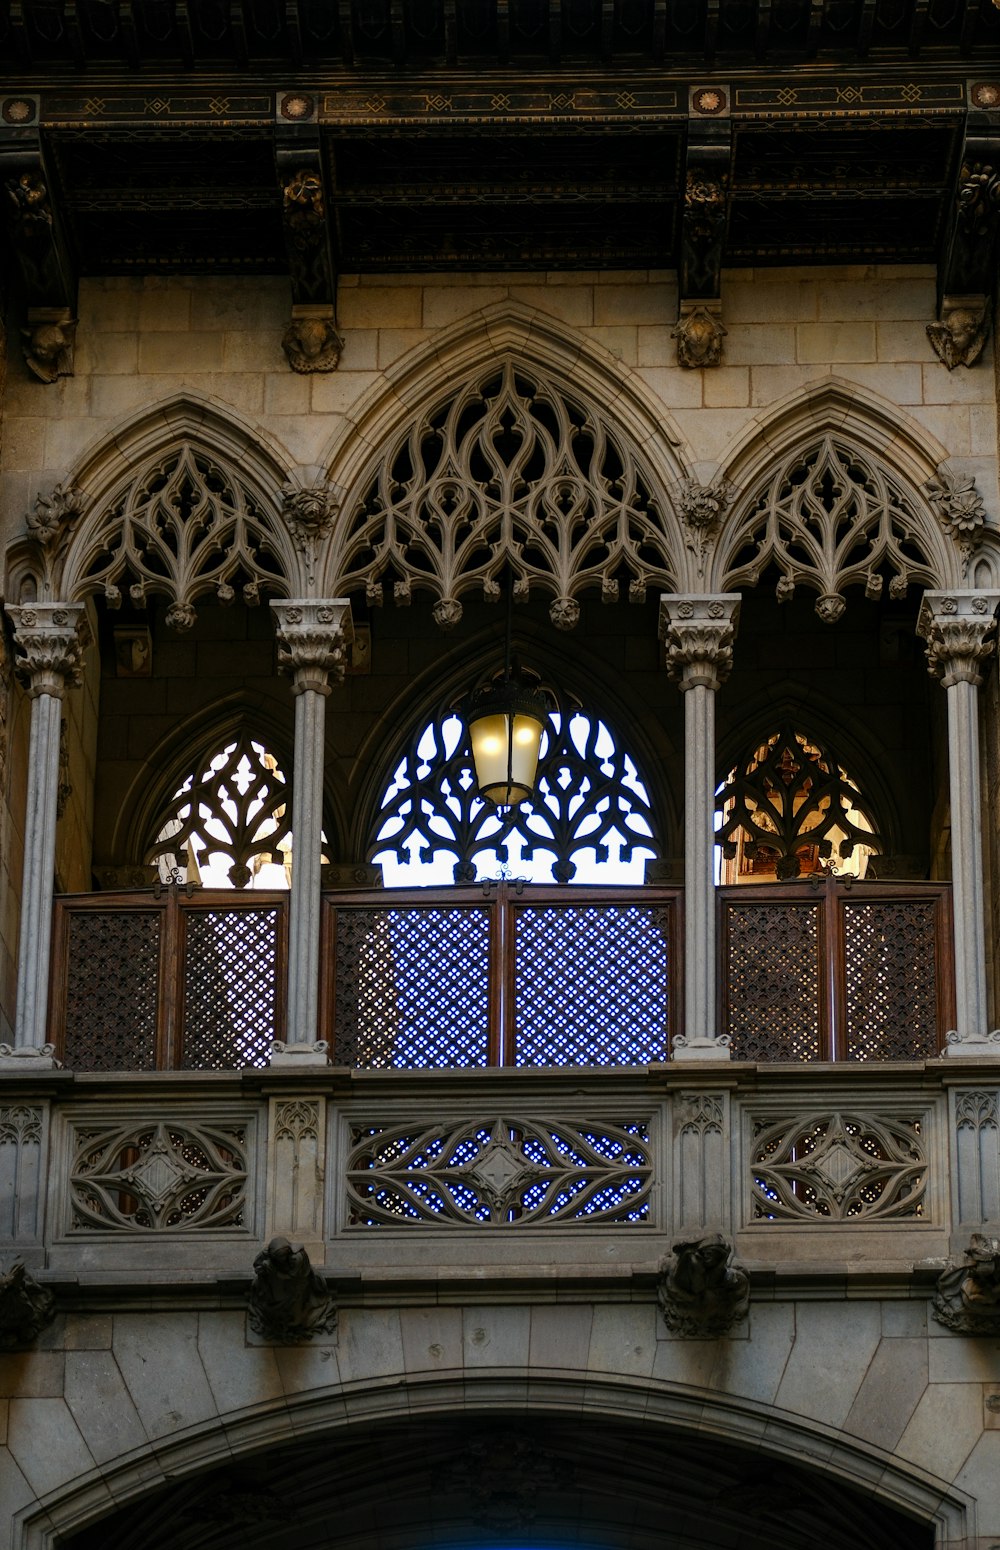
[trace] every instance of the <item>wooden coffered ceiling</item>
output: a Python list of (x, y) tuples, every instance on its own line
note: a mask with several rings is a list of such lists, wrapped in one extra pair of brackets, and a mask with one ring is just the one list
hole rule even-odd
[[(948, 261), (961, 168), (989, 158), (1000, 117), (1000, 11), (991, 0), (481, 0), (57, 0), (0, 0), (0, 172), (8, 192), (8, 278), (30, 306), (71, 305), (76, 276), (96, 274), (296, 272), (283, 189), (298, 165), (319, 179), (328, 271), (683, 268), (692, 176), (721, 177), (726, 207), (711, 264)], [(45, 213), (52, 251), (40, 259), (42, 239)], [(46, 209), (27, 205), (41, 188)]]

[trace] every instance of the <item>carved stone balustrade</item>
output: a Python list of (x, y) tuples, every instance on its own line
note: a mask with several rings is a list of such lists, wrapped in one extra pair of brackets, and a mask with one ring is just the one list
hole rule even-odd
[(660, 1268), (677, 1244), (726, 1239), (754, 1289), (800, 1273), (840, 1275), (846, 1262), (864, 1260), (898, 1296), (934, 1295), (942, 1261), (959, 1259), (973, 1232), (997, 1237), (1000, 1220), (999, 1103), (989, 1069), (936, 1060), (889, 1067), (734, 1064), (695, 1071), (677, 1064), (605, 1070), (591, 1083), (577, 1070), (300, 1072), (277, 1069), (104, 1077), (55, 1071), (8, 1078), (0, 1105), (0, 1228), (13, 1256), (59, 1297), (98, 1297), (110, 1277), (157, 1284), (165, 1275), (218, 1284), (218, 1294), (244, 1306), (254, 1262), (277, 1237), (300, 1247), (340, 1307), (358, 1293), (354, 1277), (461, 1278), (496, 1263), (512, 1276), (593, 1276), (654, 1301)]

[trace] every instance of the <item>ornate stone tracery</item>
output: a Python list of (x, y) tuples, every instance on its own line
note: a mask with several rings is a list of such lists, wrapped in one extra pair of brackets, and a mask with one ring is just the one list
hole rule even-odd
[(659, 508), (648, 472), (625, 438), (598, 407), (575, 399), (538, 370), (527, 371), (508, 362), (469, 379), (459, 391), (417, 418), (382, 461), (375, 480), (346, 523), (331, 592), (344, 595), (365, 588), (370, 603), (381, 603), (387, 585), (397, 603), (406, 604), (418, 590), (433, 596), (437, 624), (448, 629), (461, 617), (461, 597), (477, 589), (490, 601), (499, 600), (504, 567), (513, 569), (515, 598), (523, 600), (535, 585), (552, 597), (551, 616), (557, 628), (569, 629), (578, 621), (580, 594), (596, 588), (605, 601), (617, 601), (624, 588), (630, 601), (642, 602), (649, 588), (674, 589), (678, 542), (669, 513)]
[(903, 598), (910, 584), (936, 585), (940, 579), (921, 532), (924, 522), (900, 483), (870, 454), (829, 433), (816, 444), (787, 456), (744, 512), (738, 527), (726, 544), (724, 587), (756, 586), (771, 565), (779, 571), (776, 592), (779, 601), (788, 601), (801, 584), (817, 593), (816, 611), (825, 622), (834, 623), (844, 613), (846, 587), (862, 585), (868, 598), (879, 598), (887, 584), (889, 598)]
[(258, 498), (228, 463), (186, 443), (145, 463), (84, 534), (70, 555), (61, 584), (68, 596), (103, 595), (109, 608), (119, 608), (126, 595), (133, 606), (142, 607), (152, 593), (168, 598), (167, 625), (186, 631), (195, 623), (197, 599), (213, 594), (225, 606), (240, 597), (248, 606), (259, 602), (262, 590), (285, 596), (289, 590), (290, 565), (276, 524)]

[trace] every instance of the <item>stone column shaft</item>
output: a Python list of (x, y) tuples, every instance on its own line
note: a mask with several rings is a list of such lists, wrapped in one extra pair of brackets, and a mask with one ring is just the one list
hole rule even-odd
[(666, 596), (661, 599), (661, 633), (666, 641), (668, 670), (685, 696), (685, 1032), (674, 1041), (674, 1058), (689, 1060), (729, 1059), (728, 1040), (719, 1035), (714, 867), (715, 759), (715, 693), (730, 671), (740, 600), (737, 593), (687, 597)]
[(325, 733), (325, 701), (330, 692), (330, 679), (340, 682), (345, 672), (347, 646), (353, 634), (349, 601), (294, 600), (270, 604), (276, 616), (280, 666), (291, 673), (295, 705), (294, 767), (292, 774), (292, 869), (289, 928), (287, 1038), (273, 1044), (271, 1066), (327, 1064), (327, 1043), (319, 1039), (318, 1013), (322, 823)]
[(31, 704), (28, 781), (25, 820), (14, 1047), (0, 1047), (0, 1064), (9, 1067), (30, 1060), (37, 1064), (52, 1065), (53, 1046), (46, 1044), (59, 769), (59, 749), (63, 696), (67, 685), (77, 682), (80, 648), (78, 628), (83, 611), (82, 605), (36, 605), (7, 608), (14, 626), (19, 656), (15, 666), (27, 684)]
[(1000, 1031), (989, 1031), (986, 989), (986, 945), (983, 861), (978, 688), (982, 681), (982, 662), (994, 652), (993, 635), (1000, 592), (925, 593), (917, 630), (925, 638), (930, 672), (941, 680), (947, 695), (956, 1007), (956, 1029), (948, 1033), (947, 1054), (1000, 1057)]

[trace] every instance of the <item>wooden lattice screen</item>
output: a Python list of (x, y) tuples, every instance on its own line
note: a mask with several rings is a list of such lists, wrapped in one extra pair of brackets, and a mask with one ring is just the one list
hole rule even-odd
[(723, 1022), (736, 1059), (770, 1062), (796, 1060), (903, 1061), (935, 1057), (955, 1017), (951, 937), (951, 894), (948, 884), (850, 882), (830, 878), (782, 885), (738, 886), (721, 890), (722, 934)]
[(285, 895), (164, 889), (154, 894), (67, 896), (56, 901), (49, 1036), (65, 1064), (79, 1071), (127, 1071), (161, 1069), (234, 1069), (267, 1066), (272, 1040), (284, 1037), (284, 976), (287, 900)]

